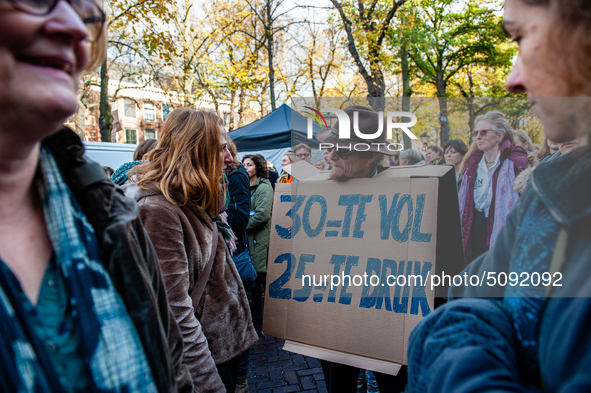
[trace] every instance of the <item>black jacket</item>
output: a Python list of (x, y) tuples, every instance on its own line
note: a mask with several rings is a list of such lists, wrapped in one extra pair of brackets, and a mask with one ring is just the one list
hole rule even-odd
[(138, 333), (151, 369), (153, 378), (159, 392), (193, 392), (192, 380), (186, 365), (182, 362), (183, 340), (174, 317), (169, 309), (164, 284), (155, 252), (138, 216), (138, 208), (135, 202), (125, 197), (119, 188), (110, 181), (100, 165), (87, 160), (84, 154), (84, 147), (78, 135), (68, 128), (64, 127), (57, 132), (44, 139), (43, 143), (52, 151), (64, 178), (93, 227), (102, 251), (103, 263), (124, 303)]
[(250, 202), (251, 198), (250, 191), (250, 182), (248, 174), (241, 164), (238, 168), (231, 171), (227, 174), (228, 180), (228, 188), (230, 196), (230, 202), (227, 210), (228, 216), (228, 223), (233, 230), (237, 238), (236, 244), (237, 248), (235, 255), (244, 251), (247, 243), (246, 234), (245, 230), (249, 220), (250, 212)]
[(269, 175), (268, 179), (274, 191), (275, 189), (275, 185), (280, 176), (279, 176), (278, 172), (277, 172), (273, 170), (269, 170)]

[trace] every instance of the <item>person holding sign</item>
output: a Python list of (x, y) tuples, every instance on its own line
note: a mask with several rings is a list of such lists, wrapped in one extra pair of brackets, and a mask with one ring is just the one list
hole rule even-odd
[[(396, 146), (387, 141), (385, 131), (376, 139), (369, 141), (361, 138), (355, 133), (351, 132), (351, 138), (346, 140), (339, 137), (339, 123), (338, 120), (334, 127), (322, 131), (317, 134), (316, 139), (323, 145), (332, 145), (328, 158), (332, 165), (331, 178), (336, 181), (343, 181), (356, 178), (371, 178), (389, 167), (389, 161), (386, 155), (394, 155), (398, 152)], [(357, 380), (359, 373), (359, 368), (333, 362), (322, 360), (322, 366), (325, 377), (328, 393), (355, 393), (357, 389)], [(380, 114), (368, 107), (354, 105), (348, 107), (343, 111), (350, 117), (350, 124), (353, 124), (355, 114), (357, 114), (359, 129), (366, 133), (373, 132), (379, 128)], [(380, 392), (383, 393), (404, 391), (407, 381), (406, 366), (402, 366), (399, 373), (395, 376), (374, 372)], [(357, 143), (364, 147), (369, 146), (368, 151), (355, 151)], [(382, 119), (384, 125), (386, 119)]]
[[(591, 336), (588, 329), (591, 324), (591, 189), (591, 147), (583, 145), (569, 153), (537, 166), (528, 186), (509, 214), (495, 244), (466, 268), (461, 276), (485, 278), (482, 286), (454, 284), (449, 293), (450, 301), (421, 321), (411, 333), (408, 352), (410, 392), (591, 392)], [(543, 124), (546, 138), (561, 144), (591, 133), (591, 2), (584, 0), (506, 0), (503, 26), (508, 35), (519, 44), (519, 52), (505, 86), (512, 92), (527, 92), (533, 111)]]
[[(317, 134), (316, 139), (330, 151), (327, 158), (333, 166), (331, 174), (332, 180), (343, 181), (354, 178), (372, 177), (389, 167), (389, 161), (385, 155), (395, 155), (398, 151), (396, 145), (389, 143), (386, 139), (386, 133), (382, 132), (378, 138), (369, 141), (361, 138), (355, 133), (351, 132), (351, 138), (346, 140), (339, 137), (339, 123), (338, 120), (334, 127), (322, 131)], [(379, 128), (380, 119), (378, 113), (367, 107), (354, 105), (347, 107), (344, 111), (350, 118), (350, 124), (353, 124), (353, 118), (355, 111), (359, 114), (358, 124), (360, 130), (369, 130), (373, 131)], [(382, 124), (387, 123), (384, 118)]]

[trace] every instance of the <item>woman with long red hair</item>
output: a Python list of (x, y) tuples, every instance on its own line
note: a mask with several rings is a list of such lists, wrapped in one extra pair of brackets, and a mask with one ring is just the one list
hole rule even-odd
[[(239, 355), (253, 345), (258, 339), (252, 323), (247, 299), (240, 277), (232, 260), (233, 234), (230, 228), (219, 215), (224, 207), (225, 187), (222, 178), (223, 169), (233, 160), (227, 148), (226, 133), (220, 118), (215, 113), (180, 107), (172, 112), (165, 123), (156, 147), (147, 156), (147, 161), (133, 168), (130, 172), (132, 183), (126, 190), (126, 195), (131, 196), (138, 202), (140, 216), (155, 247), (163, 274), (171, 307), (184, 338), (184, 360), (192, 374), (194, 383), (200, 392), (234, 391), (237, 376)], [(204, 284), (201, 296), (194, 294)]]

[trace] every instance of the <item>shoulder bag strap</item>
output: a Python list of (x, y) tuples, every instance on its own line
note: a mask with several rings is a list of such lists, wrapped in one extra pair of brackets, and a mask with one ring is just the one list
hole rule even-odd
[(199, 279), (196, 283), (191, 293), (192, 303), (196, 310), (202, 296), (212, 268), (213, 262), (215, 258), (217, 249), (218, 237), (218, 231), (217, 224), (213, 221), (213, 230), (212, 249), (209, 260), (201, 275)]
[[(552, 279), (556, 272), (562, 272), (566, 261), (566, 255), (568, 239), (568, 232), (565, 228), (561, 228), (554, 249), (549, 269)], [(550, 296), (553, 286), (549, 285), (546, 289), (546, 297)]]
[[(552, 278), (554, 277), (554, 273), (558, 272), (562, 272), (565, 265), (568, 240), (568, 232), (565, 228), (561, 228), (554, 248), (554, 252), (551, 261), (549, 269)], [(540, 370), (540, 385), (543, 392), (549, 392), (548, 388), (545, 381), (544, 376)], [(546, 297), (550, 296), (553, 286), (554, 285), (549, 285), (546, 289)]]

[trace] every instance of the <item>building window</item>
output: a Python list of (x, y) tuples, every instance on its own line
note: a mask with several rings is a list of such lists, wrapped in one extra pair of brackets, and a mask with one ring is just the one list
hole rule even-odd
[(143, 106), (144, 118), (145, 121), (155, 121), (155, 117), (154, 104), (150, 102), (144, 102)]
[(145, 132), (145, 139), (157, 139), (156, 130), (152, 129), (146, 129)]
[(230, 119), (231, 121), (230, 113), (223, 113), (223, 122), (225, 127), (228, 128), (230, 125)]
[(137, 144), (137, 130), (135, 129), (127, 129), (126, 127), (125, 132), (125, 143), (133, 144)]
[(132, 100), (127, 98), (124, 98), (124, 116), (127, 117), (136, 118), (136, 105), (135, 101)]
[(167, 105), (162, 105), (162, 118), (164, 122), (172, 110), (171, 106)]

